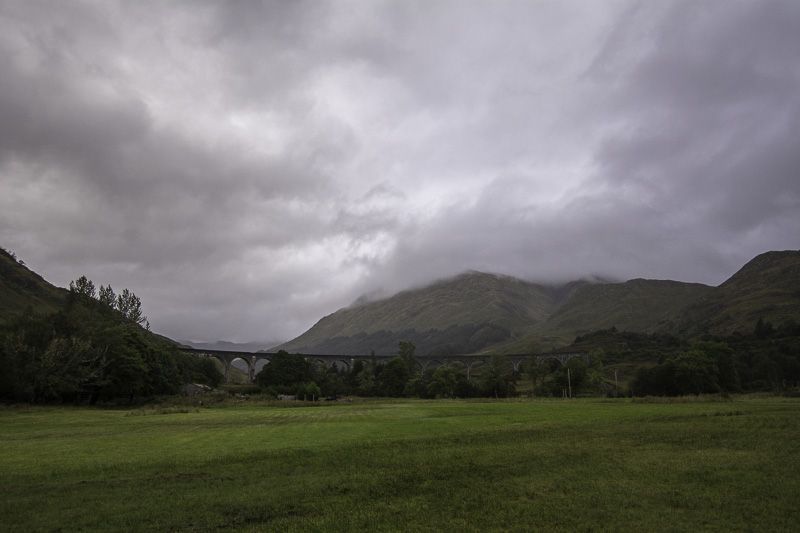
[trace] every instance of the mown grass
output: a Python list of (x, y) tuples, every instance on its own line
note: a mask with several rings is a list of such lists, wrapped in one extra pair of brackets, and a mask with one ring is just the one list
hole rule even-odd
[(266, 406), (189, 409), (159, 408), (132, 411), (65, 408), (0, 408), (0, 531), (82, 530), (157, 531), (233, 529), (247, 531), (449, 531), (730, 530), (791, 531), (800, 523), (800, 400), (764, 398), (724, 402), (647, 403), (623, 400), (523, 401), (405, 401), (285, 408)]

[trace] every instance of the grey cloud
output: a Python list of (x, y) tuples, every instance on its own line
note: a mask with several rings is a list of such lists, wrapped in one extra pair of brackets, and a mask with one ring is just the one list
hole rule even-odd
[[(800, 42), (800, 14), (793, 3), (723, 5), (691, 3), (676, 5), (664, 12), (637, 7), (626, 12), (589, 69), (585, 81), (598, 91), (591, 100), (597, 109), (576, 105), (587, 114), (579, 127), (601, 132), (593, 154), (597, 172), (564, 195), (560, 205), (537, 206), (536, 188), (521, 178), (497, 178), (471, 207), (454, 207), (399, 247), (391, 278), (400, 286), (446, 275), (458, 264), (506, 272), (542, 280), (563, 280), (593, 272), (616, 277), (651, 276), (717, 283), (752, 256), (767, 249), (796, 247), (798, 223), (797, 126), (800, 99), (794, 58)], [(638, 29), (648, 23), (656, 29), (642, 52), (627, 48), (644, 44)], [(604, 134), (604, 123), (621, 125)], [(511, 121), (509, 133), (520, 134)]]
[(494, 271), (550, 282), (595, 274), (618, 278), (645, 276), (717, 283), (757, 252), (800, 245), (799, 85), (800, 9), (793, 2), (546, 3), (441, 1), (433, 2), (162, 2), (110, 3), (9, 2), (0, 7), (0, 201), (0, 240), (46, 277), (62, 285), (85, 272), (97, 282), (130, 287), (142, 297), (155, 329), (176, 338), (250, 340), (292, 336), (364, 293), (384, 294), (470, 269)]
[[(717, 4), (703, 5), (703, 10), (683, 5), (676, 7), (659, 30), (655, 52), (643, 58), (630, 74), (630, 82), (618, 97), (614, 112), (628, 115), (630, 135), (609, 138), (598, 155), (607, 178), (620, 187), (633, 186), (652, 193), (666, 212), (701, 212), (705, 217), (697, 221), (700, 228), (715, 227), (718, 232), (712, 241), (726, 241), (762, 222), (795, 208), (798, 189), (796, 148), (800, 100), (798, 72), (793, 65), (800, 49), (800, 10), (793, 2), (739, 3), (735, 9)], [(742, 249), (740, 260), (758, 249)]]

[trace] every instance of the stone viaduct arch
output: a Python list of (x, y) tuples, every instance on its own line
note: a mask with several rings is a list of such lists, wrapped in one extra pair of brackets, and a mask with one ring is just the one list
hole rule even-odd
[[(215, 358), (223, 364), (225, 380), (228, 381), (231, 364), (237, 359), (241, 360), (247, 365), (249, 381), (254, 382), (256, 373), (256, 366), (259, 361), (269, 362), (275, 354), (264, 352), (245, 352), (184, 348), (180, 351), (202, 357)], [(466, 373), (467, 379), (470, 379), (472, 370), (488, 364), (492, 356), (488, 354), (473, 355), (419, 356), (415, 358), (415, 363), (422, 372), (447, 364), (451, 364), (462, 367)], [(511, 354), (505, 356), (510, 362), (515, 372), (519, 372), (525, 363), (532, 360), (545, 361), (555, 361), (562, 366), (572, 359), (580, 358), (589, 364), (589, 355), (584, 352), (551, 352), (539, 354)], [(347, 369), (351, 369), (356, 361), (385, 363), (398, 356), (395, 355), (336, 355), (315, 354), (303, 356), (309, 361), (322, 364), (330, 368), (334, 363)]]

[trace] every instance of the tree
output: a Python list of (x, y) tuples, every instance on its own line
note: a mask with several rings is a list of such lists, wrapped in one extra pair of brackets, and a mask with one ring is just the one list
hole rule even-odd
[(321, 392), (320, 388), (316, 383), (312, 381), (312, 382), (298, 384), (297, 389), (295, 395), (298, 399), (302, 397), (304, 401), (308, 400), (312, 401), (316, 401), (320, 396)]
[(680, 394), (690, 394), (713, 393), (720, 391), (719, 381), (718, 377), (719, 373), (717, 364), (713, 357), (699, 349), (695, 348), (679, 355), (672, 360), (675, 366), (675, 374), (676, 386)]
[(357, 393), (363, 396), (372, 396), (376, 394), (377, 384), (376, 375), (375, 371), (377, 367), (373, 364), (364, 365), (360, 371), (356, 374), (356, 389)]
[(339, 371), (338, 367), (335, 362), (332, 366), (324, 370), (320, 375), (320, 380), (316, 382), (319, 384), (321, 390), (320, 395), (329, 396), (336, 396), (347, 393), (349, 387), (345, 379), (348, 375)]
[(598, 393), (607, 393), (611, 387), (606, 381), (603, 360), (605, 353), (603, 349), (594, 349), (589, 352), (589, 365), (587, 369), (586, 384), (587, 391)]
[(281, 350), (271, 358), (269, 364), (265, 365), (261, 371), (256, 375), (256, 383), (263, 387), (269, 387), (271, 386), (281, 388), (287, 392), (292, 392), (285, 389), (296, 389), (298, 384), (312, 381), (313, 375), (311, 365), (302, 356), (290, 354), (283, 350)]
[(410, 372), (406, 361), (399, 357), (393, 359), (385, 365), (378, 376), (378, 393), (382, 395), (396, 397), (402, 396), (409, 378)]
[(99, 301), (104, 304), (113, 309), (117, 308), (116, 307), (116, 296), (110, 284), (105, 288), (102, 284), (99, 289), (98, 296)]
[(459, 382), (460, 373), (456, 369), (449, 365), (442, 365), (435, 369), (428, 385), (428, 395), (435, 397), (450, 398), (455, 397)]
[(143, 315), (141, 301), (133, 292), (126, 288), (117, 297), (116, 306), (117, 310), (126, 318), (132, 322), (144, 326), (149, 330), (149, 323), (146, 316)]
[(46, 350), (40, 354), (37, 366), (38, 368), (33, 381), (34, 395), (37, 401), (60, 401), (66, 399), (71, 399), (78, 395), (90, 372), (91, 346), (87, 341), (73, 338), (69, 339), (56, 337), (49, 344)]
[(720, 391), (719, 370), (716, 359), (704, 351), (700, 347), (696, 347), (669, 359), (663, 363), (648, 369), (640, 369), (632, 385), (633, 392), (637, 395), (664, 395), (671, 396), (687, 394), (715, 393)]
[(515, 389), (514, 385), (513, 368), (508, 358), (501, 355), (493, 355), (490, 360), (485, 370), (483, 370), (480, 382), (481, 392), (485, 395), (497, 397), (506, 397), (513, 393)]
[(349, 387), (354, 390), (358, 387), (359, 383), (359, 375), (365, 370), (365, 365), (363, 361), (357, 360), (352, 366), (346, 376), (346, 382)]
[(741, 390), (741, 385), (734, 357), (734, 353), (730, 346), (724, 342), (712, 342), (706, 341), (695, 343), (693, 347), (697, 350), (711, 357), (716, 362), (719, 387), (726, 392), (737, 392)]
[(548, 367), (534, 357), (523, 367), (531, 383), (532, 389), (534, 393), (539, 386), (540, 382), (548, 372)]
[(399, 341), (399, 357), (404, 361), (405, 361), (409, 369), (413, 369), (415, 352), (416, 348), (414, 344), (408, 341)]
[(84, 274), (76, 280), (70, 282), (69, 286), (69, 290), (73, 293), (91, 298), (95, 298), (95, 287), (92, 281), (88, 279)]

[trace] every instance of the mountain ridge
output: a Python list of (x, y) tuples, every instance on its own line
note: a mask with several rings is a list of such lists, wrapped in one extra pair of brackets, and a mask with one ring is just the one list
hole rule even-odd
[[(526, 281), (509, 275), (471, 271), (424, 286), (406, 290), (382, 299), (356, 302), (324, 317), (298, 337), (278, 346), (263, 346), (271, 351), (282, 349), (303, 353), (396, 353), (399, 340), (409, 340), (417, 345), (419, 355), (458, 353), (525, 353), (567, 346), (578, 335), (611, 328), (642, 333), (668, 333), (686, 338), (751, 332), (759, 318), (777, 325), (791, 321), (800, 322), (800, 250), (769, 251), (756, 256), (716, 287), (696, 283), (638, 278), (620, 282), (580, 280), (554, 285)], [(42, 314), (54, 313), (63, 303), (69, 291), (52, 285), (5, 250), (0, 249), (0, 324), (29, 309)]]
[(378, 346), (392, 354), (399, 340), (417, 340), (423, 344), (420, 354), (446, 353), (466, 349), (464, 353), (483, 352), (518, 353), (551, 349), (567, 345), (578, 335), (609, 328), (645, 333), (671, 333), (687, 335), (714, 334), (749, 331), (759, 317), (777, 322), (800, 319), (800, 303), (792, 300), (800, 294), (800, 251), (788, 250), (762, 253), (749, 261), (717, 288), (700, 283), (639, 278), (616, 282), (578, 280), (559, 285), (541, 284), (502, 274), (468, 271), (423, 287), (402, 291), (387, 298), (341, 309), (324, 317), (301, 335), (275, 348), (304, 353), (368, 353)]
[(760, 254), (747, 263), (710, 293), (687, 308), (676, 324), (675, 332), (685, 335), (709, 334), (716, 335), (726, 335), (747, 330), (759, 319), (769, 321), (777, 325), (791, 320), (800, 321), (800, 250), (769, 251)]
[[(477, 323), (476, 316), (483, 314), (476, 310), (476, 306), (503, 308), (506, 312), (495, 314), (495, 320), (482, 321), (506, 328), (514, 328), (531, 321), (535, 322), (544, 318), (552, 304), (550, 295), (545, 287), (508, 276), (473, 272), (460, 274), (444, 282), (399, 292), (391, 297), (341, 309), (322, 318), (308, 332), (280, 347), (284, 347), (296, 341), (303, 343), (315, 342), (321, 338), (329, 338), (407, 329), (423, 331), (446, 328), (453, 325)], [(468, 300), (474, 304), (470, 307), (459, 305), (461, 300)]]

